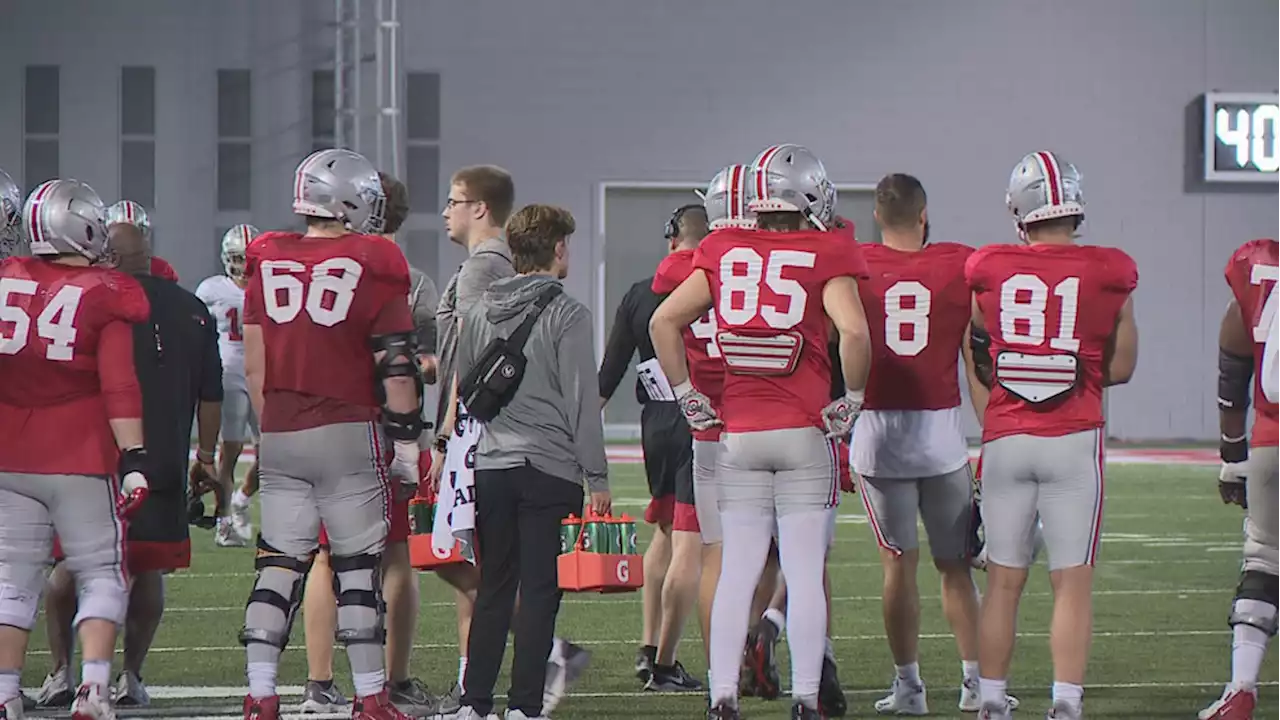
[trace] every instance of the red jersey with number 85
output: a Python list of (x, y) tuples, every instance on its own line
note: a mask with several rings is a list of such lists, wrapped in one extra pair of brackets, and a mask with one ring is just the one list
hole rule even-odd
[(32, 257), (14, 258), (0, 264), (0, 391), (0, 471), (41, 474), (114, 475), (119, 453), (108, 422), (110, 418), (141, 418), (141, 396), (133, 360), (133, 323), (147, 322), (151, 308), (138, 281), (122, 273), (98, 267), (74, 267)]
[(958, 243), (933, 243), (911, 253), (875, 243), (861, 246), (871, 275), (860, 287), (870, 332), (873, 356), (863, 409), (880, 410), (936, 410), (960, 406), (961, 399), (957, 372), (960, 347), (970, 316), (970, 294), (965, 279), (965, 262), (975, 249)]
[(827, 281), (841, 276), (866, 278), (867, 270), (858, 245), (842, 234), (816, 231), (779, 232), (723, 228), (706, 236), (694, 254), (694, 265), (708, 274), (717, 326), (716, 340), (725, 368), (723, 395), (718, 411), (728, 433), (822, 426), (821, 411), (830, 401), (831, 369), (828, 345), (830, 323), (821, 299)]
[(1081, 245), (1039, 245), (988, 245), (971, 254), (966, 265), (966, 280), (978, 303), (991, 343), (990, 351), (994, 367), (992, 389), (983, 424), (983, 442), (1014, 434), (1055, 437), (1104, 426), (1102, 405), (1104, 353), (1124, 303), (1137, 285), (1137, 267), (1127, 254), (1115, 248)]
[(350, 234), (335, 238), (305, 237), (295, 233), (271, 232), (259, 236), (248, 248), (246, 270), (245, 325), (261, 325), (266, 358), (262, 431), (285, 432), (346, 422), (371, 421), (377, 417), (379, 405), (375, 393), (375, 370), (371, 337), (413, 331), (408, 301), (409, 282), (407, 261), (397, 245), (384, 237)]
[(1253, 388), (1254, 422), (1251, 434), (1251, 445), (1256, 446), (1277, 446), (1278, 439), (1277, 404), (1267, 400), (1262, 390), (1261, 379), (1264, 351), (1268, 333), (1277, 310), (1275, 289), (1280, 276), (1277, 241), (1273, 239), (1258, 239), (1246, 243), (1235, 251), (1225, 269), (1226, 280), (1240, 308), (1245, 325), (1253, 344), (1254, 373)]
[[(683, 337), (690, 379), (694, 387), (709, 398), (713, 406), (719, 408), (723, 394), (724, 368), (716, 341), (717, 326), (714, 308), (683, 330)], [(663, 259), (656, 270), (651, 289), (657, 294), (669, 294), (694, 272), (695, 249), (673, 251)], [(717, 426), (706, 430), (692, 430), (693, 437), (698, 440), (718, 441), (722, 429)]]

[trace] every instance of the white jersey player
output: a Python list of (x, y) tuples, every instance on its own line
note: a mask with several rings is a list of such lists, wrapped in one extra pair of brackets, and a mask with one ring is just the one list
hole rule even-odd
[[(197, 287), (196, 294), (208, 307), (217, 324), (219, 347), (223, 368), (224, 397), (221, 422), (222, 444), (221, 462), (219, 466), (219, 484), (228, 490), (234, 481), (236, 465), (245, 443), (257, 440), (259, 434), (258, 423), (250, 403), (245, 373), (243, 341), (243, 320), (245, 289), (244, 271), (247, 247), (260, 232), (256, 227), (241, 224), (231, 228), (222, 238), (220, 254), (225, 273), (207, 278)], [(256, 491), (256, 459), (242, 488), (238, 488), (231, 499), (231, 515), (227, 517), (227, 508), (219, 507), (215, 543), (220, 546), (245, 546), (251, 534), (248, 518), (249, 497)]]

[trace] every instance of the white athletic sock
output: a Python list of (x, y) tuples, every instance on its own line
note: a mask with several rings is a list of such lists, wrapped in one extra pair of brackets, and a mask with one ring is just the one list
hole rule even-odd
[(560, 662), (564, 660), (564, 641), (558, 637), (553, 637), (553, 645), (548, 658), (548, 662)]
[(234, 491), (231, 501), (232, 506), (243, 507), (250, 504), (250, 497), (243, 493), (242, 489), (238, 488)]
[(1007, 701), (1007, 681), (1004, 679), (997, 679), (979, 678), (980, 699), (984, 705), (1000, 706), (1004, 706)]
[(247, 677), (250, 689), (250, 695), (256, 699), (265, 699), (276, 695), (277, 663), (251, 662), (247, 664)]
[(1256, 687), (1261, 665), (1265, 656), (1269, 637), (1264, 631), (1250, 625), (1236, 624), (1233, 628), (1232, 661), (1232, 684), (1251, 689)]
[(748, 629), (747, 624), (753, 592), (763, 570), (772, 533), (772, 517), (764, 512), (747, 510), (731, 510), (721, 513), (723, 535), (721, 571), (712, 607), (710, 654), (710, 696), (712, 708), (722, 703), (736, 707), (740, 666)]
[(831, 640), (829, 636), (824, 638), (825, 644), (825, 657), (830, 659), (834, 662), (836, 658), (833, 645)]
[(376, 695), (382, 691), (386, 685), (386, 676), (385, 669), (381, 669), (373, 672), (363, 673), (353, 673), (353, 681), (356, 697), (367, 697)]
[(1080, 685), (1071, 683), (1059, 682), (1055, 681), (1052, 686), (1052, 701), (1054, 705), (1065, 705), (1077, 711), (1081, 708), (1084, 689)]
[(961, 662), (962, 670), (962, 678), (964, 682), (973, 681), (977, 682), (979, 675), (979, 663), (976, 661), (970, 661), (966, 660)]
[(460, 690), (463, 689), (464, 680), (468, 663), (468, 658), (464, 655), (459, 657), (458, 666), (457, 684)]
[(20, 693), (20, 673), (16, 670), (4, 670), (0, 672), (0, 708), (10, 700), (18, 697)]
[(786, 626), (785, 615), (779, 610), (775, 608), (767, 608), (762, 615), (762, 618), (772, 623), (780, 636), (785, 630)]
[(827, 539), (827, 510), (817, 509), (794, 513), (778, 518), (780, 566), (787, 581), (787, 636), (792, 668), (792, 697), (814, 708), (818, 692), (825, 649), (827, 617), (823, 577)]
[(906, 682), (910, 685), (917, 685), (921, 684), (919, 672), (919, 661), (901, 665), (895, 665), (897, 678)]
[(109, 685), (110, 681), (111, 662), (109, 660), (95, 661), (85, 660), (82, 665), (82, 669), (81, 684), (91, 684), (105, 687)]

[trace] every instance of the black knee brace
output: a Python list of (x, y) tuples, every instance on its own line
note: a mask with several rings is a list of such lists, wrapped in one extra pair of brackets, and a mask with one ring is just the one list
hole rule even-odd
[[(351, 556), (330, 555), (330, 563), (333, 570), (333, 587), (339, 609), (346, 607), (366, 607), (373, 611), (375, 618), (373, 626), (350, 628), (338, 627), (335, 638), (344, 645), (357, 644), (383, 644), (385, 640), (385, 629), (384, 622), (385, 606), (382, 596), (381, 555), (362, 554)], [(366, 571), (370, 573), (370, 590), (363, 589), (355, 576)]]
[[(258, 643), (272, 645), (283, 650), (287, 645), (293, 621), (301, 604), (306, 577), (311, 567), (313, 558), (302, 560), (282, 553), (271, 546), (258, 534), (255, 562), (256, 577), (254, 590), (250, 594), (246, 607), (259, 603), (273, 606), (285, 614), (286, 622), (282, 632), (278, 633), (267, 629), (243, 627), (239, 636), (240, 644)], [(274, 589), (262, 587), (263, 571), (269, 568), (277, 568), (294, 574), (290, 594), (286, 597)]]
[[(1280, 580), (1277, 576), (1254, 570), (1246, 570), (1242, 575), (1236, 591), (1229, 620), (1229, 626), (1245, 624), (1258, 628), (1273, 637), (1277, 632), (1277, 616), (1280, 603)], [(1258, 603), (1263, 604), (1260, 609)], [(1240, 601), (1253, 601), (1244, 603)]]

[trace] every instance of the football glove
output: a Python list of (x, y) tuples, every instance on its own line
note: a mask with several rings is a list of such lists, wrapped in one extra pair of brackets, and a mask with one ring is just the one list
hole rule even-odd
[(696, 431), (706, 430), (722, 424), (715, 411), (709, 398), (704, 394), (696, 390), (688, 380), (673, 388), (677, 398), (678, 405), (684, 417), (691, 428)]
[(1220, 495), (1225, 504), (1235, 504), (1247, 509), (1248, 505), (1246, 487), (1247, 461), (1243, 462), (1223, 463), (1220, 470), (1218, 483)]
[(863, 405), (864, 394), (863, 390), (849, 390), (841, 397), (828, 404), (821, 412), (822, 422), (828, 438), (847, 438), (850, 434)]
[(137, 447), (121, 451), (118, 467), (118, 475), (121, 480), (121, 493), (117, 500), (117, 509), (119, 514), (126, 518), (131, 516), (142, 506), (149, 494), (148, 472), (150, 463), (145, 448)]

